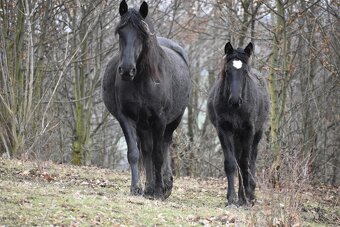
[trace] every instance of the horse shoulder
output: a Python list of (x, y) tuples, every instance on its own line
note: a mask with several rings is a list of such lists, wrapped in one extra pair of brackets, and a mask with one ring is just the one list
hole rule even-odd
[(215, 125), (216, 117), (215, 109), (214, 106), (215, 102), (214, 104), (215, 94), (215, 90), (213, 86), (208, 97), (207, 106), (207, 110), (208, 116), (211, 121), (213, 124), (214, 125)]
[(118, 60), (119, 62), (118, 56), (115, 56), (109, 61), (106, 67), (102, 80), (102, 86), (104, 91), (108, 89), (109, 87), (114, 86), (116, 75), (118, 64)]
[(103, 76), (102, 79), (102, 95), (104, 103), (107, 108), (110, 112), (111, 114), (115, 114), (116, 110), (116, 105), (115, 100), (116, 102), (115, 86), (116, 74), (118, 63), (118, 56), (114, 56), (108, 63)]
[(219, 78), (214, 84), (211, 89), (208, 99), (208, 104), (207, 109), (208, 107), (208, 114), (210, 119), (215, 126), (216, 128), (217, 124), (217, 121), (222, 119), (220, 118), (227, 114), (224, 103), (224, 98), (221, 92), (222, 86), (222, 82)]

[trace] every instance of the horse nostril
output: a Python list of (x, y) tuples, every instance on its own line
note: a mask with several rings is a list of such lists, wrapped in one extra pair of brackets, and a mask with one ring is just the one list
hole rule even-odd
[(123, 74), (123, 70), (122, 67), (120, 67), (119, 66), (118, 71), (121, 76)]
[(239, 103), (237, 104), (242, 105), (243, 103), (243, 99), (241, 98), (239, 98)]
[(133, 67), (130, 71), (130, 76), (134, 76), (136, 71), (135, 67), (134, 69)]
[(228, 104), (233, 107), (236, 108), (240, 107), (242, 105), (243, 101), (243, 99), (239, 97), (240, 98), (233, 98), (233, 96), (230, 96), (228, 100)]
[(228, 100), (228, 104), (232, 105), (230, 104), (232, 104), (232, 100), (231, 95)]

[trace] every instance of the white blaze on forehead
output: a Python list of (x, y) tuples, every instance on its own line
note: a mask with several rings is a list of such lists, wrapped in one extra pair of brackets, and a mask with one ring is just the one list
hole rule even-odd
[(238, 69), (242, 68), (242, 62), (239, 60), (233, 60), (233, 68), (234, 66), (237, 70)]

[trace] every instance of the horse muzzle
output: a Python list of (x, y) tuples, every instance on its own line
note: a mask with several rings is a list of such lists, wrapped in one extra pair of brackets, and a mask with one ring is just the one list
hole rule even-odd
[(232, 96), (230, 96), (228, 100), (228, 104), (235, 108), (239, 108), (243, 103), (243, 99), (240, 97), (236, 97), (236, 98)]
[(135, 67), (131, 67), (127, 69), (124, 69), (124, 68), (120, 66), (118, 69), (118, 72), (121, 77), (123, 81), (132, 81), (134, 78), (136, 74), (136, 69)]

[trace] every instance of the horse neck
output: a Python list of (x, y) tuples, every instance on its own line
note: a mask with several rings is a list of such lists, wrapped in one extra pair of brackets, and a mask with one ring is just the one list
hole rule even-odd
[(254, 102), (254, 101), (258, 95), (256, 89), (255, 89), (257, 85), (256, 84), (252, 75), (251, 74), (251, 69), (252, 68), (248, 67), (247, 72), (247, 74), (245, 78), (242, 90), (242, 97), (244, 102)]

